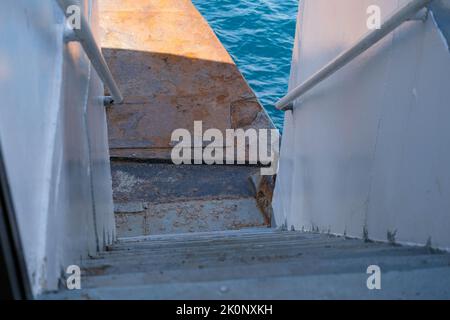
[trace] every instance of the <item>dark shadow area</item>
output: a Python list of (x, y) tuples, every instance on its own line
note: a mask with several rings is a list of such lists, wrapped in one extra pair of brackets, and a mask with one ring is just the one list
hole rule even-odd
[(242, 128), (271, 128), (272, 124), (259, 102), (235, 65), (231, 63), (198, 59), (168, 54), (118, 49), (104, 48), (103, 53), (125, 99), (124, 104), (110, 107), (107, 112), (111, 155), (118, 157), (134, 157), (150, 159), (169, 159), (172, 147), (171, 138), (172, 132), (176, 129), (184, 128), (193, 133), (194, 121), (203, 121), (203, 131), (212, 128), (217, 128), (223, 132), (227, 129)]

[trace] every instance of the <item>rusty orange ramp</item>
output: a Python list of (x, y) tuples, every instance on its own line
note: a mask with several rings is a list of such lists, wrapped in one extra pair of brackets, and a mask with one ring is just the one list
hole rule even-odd
[(103, 31), (102, 46), (105, 57), (125, 97), (125, 104), (108, 108), (109, 135), (111, 156), (146, 159), (169, 159), (172, 148), (171, 135), (175, 129), (184, 128), (193, 132), (194, 121), (203, 121), (203, 129), (216, 128), (220, 130), (242, 128), (274, 128), (272, 123), (229, 55), (208, 24), (189, 0), (101, 0), (99, 3), (101, 27)]
[[(259, 168), (246, 166), (176, 166), (170, 163), (171, 153), (174, 145), (171, 141), (172, 132), (177, 129), (188, 129), (193, 137), (194, 121), (202, 121), (202, 131), (212, 128), (218, 129), (225, 135), (225, 129), (275, 128), (229, 55), (207, 23), (189, 0), (100, 0), (99, 5), (101, 27), (103, 31), (102, 49), (113, 74), (124, 96), (124, 104), (110, 106), (107, 111), (115, 209), (118, 237), (124, 237), (158, 234), (226, 230), (270, 225), (272, 185), (258, 183)], [(269, 190), (259, 186), (270, 186)]]

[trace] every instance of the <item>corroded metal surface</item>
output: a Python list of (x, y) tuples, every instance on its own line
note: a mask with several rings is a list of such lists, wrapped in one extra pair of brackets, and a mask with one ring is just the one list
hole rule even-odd
[(144, 161), (169, 161), (172, 148), (171, 136), (174, 129), (185, 128), (193, 134), (194, 121), (202, 121), (203, 131), (215, 127), (224, 133), (226, 129), (273, 128), (272, 123), (229, 55), (206, 22), (189, 0), (100, 0), (99, 4), (101, 20), (100, 24), (103, 31), (102, 50), (114, 76), (124, 96), (124, 104), (109, 107), (107, 113), (109, 129), (110, 155), (115, 158), (145, 160), (141, 163), (113, 160), (112, 165), (113, 183), (117, 228), (119, 237), (151, 234), (221, 230), (270, 225), (270, 213), (263, 199), (256, 197), (262, 193), (253, 187), (248, 178), (259, 175), (259, 169), (254, 167), (228, 166), (176, 166), (168, 164), (151, 164)]
[(258, 177), (260, 169), (256, 167), (242, 166), (209, 166), (161, 164), (130, 161), (117, 161), (112, 161), (112, 171), (117, 232), (119, 237), (127, 237), (171, 233), (179, 233), (238, 229), (250, 227), (269, 226), (270, 222), (256, 195), (258, 191), (254, 187), (251, 181), (251, 177)]
[(258, 173), (260, 168), (240, 166), (205, 166), (187, 165), (179, 166), (168, 164), (154, 164), (142, 162), (122, 161), (112, 161), (112, 168), (114, 203), (149, 202), (157, 203), (203, 199), (240, 198), (254, 197), (255, 193), (248, 178)]
[(166, 234), (229, 230), (237, 230), (250, 227), (266, 226), (266, 222), (262, 219), (254, 198), (242, 198), (238, 199), (229, 199), (181, 201), (169, 203), (155, 203), (144, 204), (142, 212), (116, 212), (117, 233), (121, 237), (133, 237), (145, 235)]
[(193, 131), (193, 121), (202, 120), (204, 129), (215, 128), (222, 130), (233, 128), (273, 128), (271, 122), (229, 55), (206, 22), (189, 0), (132, 0), (126, 1), (100, 0), (101, 26), (103, 30), (103, 52), (125, 98), (125, 104), (108, 108), (109, 137), (112, 156), (160, 159), (169, 159), (172, 146), (170, 142), (171, 134), (174, 129), (183, 128)]
[(265, 221), (267, 225), (273, 225), (272, 221), (273, 217), (273, 210), (272, 205), (273, 193), (275, 186), (276, 176), (260, 176), (258, 173), (250, 178), (254, 188), (257, 205), (264, 217)]

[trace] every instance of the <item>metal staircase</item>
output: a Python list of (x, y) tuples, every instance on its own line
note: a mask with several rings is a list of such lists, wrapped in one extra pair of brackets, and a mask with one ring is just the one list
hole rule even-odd
[[(168, 158), (170, 128), (182, 127), (198, 116), (214, 124), (218, 118), (237, 127), (257, 126), (255, 120), (262, 110), (257, 103), (252, 109), (246, 104), (235, 110), (231, 107), (238, 102), (249, 101), (244, 94), (231, 89), (223, 94), (208, 89), (209, 81), (204, 81), (205, 69), (214, 80), (217, 74), (229, 73), (235, 88), (246, 88), (236, 68), (230, 63), (195, 62), (171, 55), (150, 53), (114, 47), (116, 27), (111, 21), (131, 22), (123, 18), (120, 10), (108, 4), (105, 11), (110, 18), (106, 24), (111, 43), (105, 51), (113, 72), (119, 75), (119, 87), (125, 88), (124, 106), (113, 106), (108, 110), (115, 210), (119, 241), (90, 259), (82, 261), (82, 290), (69, 290), (62, 286), (60, 292), (43, 294), (42, 299), (409, 299), (450, 298), (450, 254), (425, 247), (396, 246), (394, 236), (391, 243), (379, 243), (326, 234), (282, 230), (270, 228), (271, 211), (261, 210), (258, 183), (251, 182), (260, 169), (248, 166), (175, 166), (167, 162)], [(280, 109), (292, 109), (292, 103), (312, 87), (338, 70), (427, 5), (430, 0), (414, 0), (394, 14), (379, 31), (370, 32), (353, 47), (341, 55), (278, 103)], [(166, 88), (149, 77), (161, 73), (181, 84), (174, 93), (167, 94)], [(372, 265), (381, 269), (381, 289), (371, 290), (368, 285), (368, 269)], [(204, 91), (216, 101), (217, 111), (202, 113), (190, 108), (193, 100), (200, 111), (204, 112)], [(178, 70), (185, 70), (190, 79), (193, 73), (200, 80), (191, 85)], [(188, 114), (172, 122), (169, 112)], [(147, 44), (150, 48), (159, 42), (149, 36)], [(169, 98), (174, 101), (173, 110), (165, 106)], [(269, 191), (264, 197), (270, 205), (272, 195)], [(180, 68), (166, 68), (168, 61)], [(190, 93), (187, 101), (184, 95), (186, 87)], [(199, 47), (194, 39), (189, 48)], [(234, 101), (222, 102), (229, 95)], [(123, 65), (136, 66), (127, 70)], [(118, 38), (130, 35), (118, 33)], [(242, 124), (242, 119), (251, 119)], [(265, 123), (262, 128), (271, 127)]]
[[(450, 297), (450, 255), (425, 248), (406, 247), (377, 243), (370, 243), (359, 240), (322, 234), (295, 232), (287, 232), (266, 228), (216, 232), (124, 238), (96, 257), (85, 262), (83, 267), (82, 290), (63, 290), (55, 294), (46, 295), (44, 299), (387, 299), (405, 299)], [(368, 275), (366, 271), (369, 265), (378, 265), (382, 270), (381, 290), (368, 290), (367, 285)]]

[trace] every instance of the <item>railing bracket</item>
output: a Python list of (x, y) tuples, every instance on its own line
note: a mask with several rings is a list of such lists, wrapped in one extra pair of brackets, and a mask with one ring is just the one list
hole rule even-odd
[(282, 110), (283, 111), (293, 111), (294, 105), (293, 103), (289, 103), (289, 104), (285, 106)]
[(114, 104), (114, 100), (113, 97), (109, 96), (104, 96), (103, 98), (103, 102), (104, 106), (110, 106)]
[(79, 42), (79, 40), (76, 34), (73, 29), (67, 26), (66, 27), (64, 31), (64, 42), (66, 43), (75, 42)]

